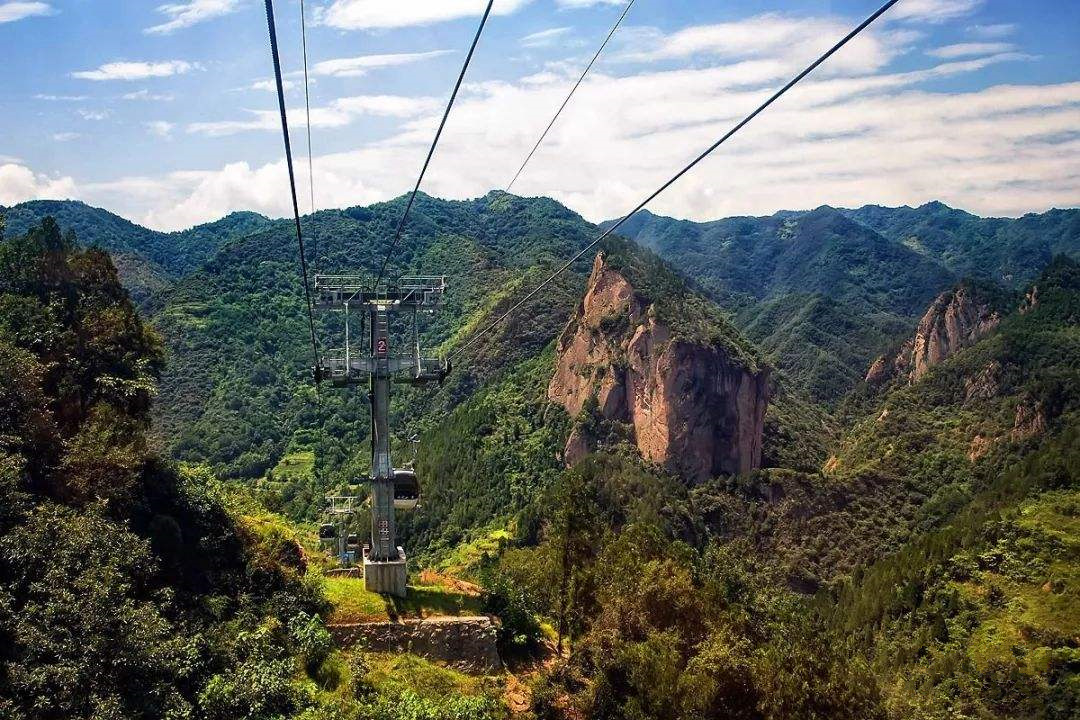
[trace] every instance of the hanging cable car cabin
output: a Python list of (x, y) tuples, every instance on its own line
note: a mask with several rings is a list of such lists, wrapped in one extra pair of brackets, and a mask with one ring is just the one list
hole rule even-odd
[(396, 510), (408, 511), (415, 510), (419, 505), (421, 497), (421, 488), (415, 472), (411, 470), (394, 470), (394, 506)]
[(336, 526), (334, 524), (327, 523), (320, 525), (318, 532), (320, 540), (325, 541), (336, 540), (337, 534)]

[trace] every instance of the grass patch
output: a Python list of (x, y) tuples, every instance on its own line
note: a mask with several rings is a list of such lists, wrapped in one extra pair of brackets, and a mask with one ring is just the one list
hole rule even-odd
[(315, 460), (315, 452), (310, 450), (305, 450), (286, 454), (272, 470), (269, 476), (280, 481), (287, 481), (291, 479), (311, 476), (314, 472)]
[(385, 621), (389, 620), (386, 600), (381, 595), (365, 590), (364, 579), (347, 577), (325, 577), (324, 582), (327, 600), (334, 606), (329, 619), (330, 624), (341, 624)]
[(404, 619), (409, 618), (422, 618), (436, 616), (481, 616), (481, 602), (479, 596), (462, 592), (442, 585), (409, 585), (407, 598), (386, 598), (394, 616)]
[(368, 653), (366, 657), (370, 666), (367, 678), (380, 693), (391, 693), (395, 691), (408, 690), (423, 698), (439, 701), (453, 695), (498, 697), (498, 683), (488, 679), (467, 675), (410, 654), (399, 655), (380, 653)]
[(512, 539), (513, 529), (499, 525), (482, 531), (473, 539), (458, 545), (448, 552), (435, 566), (440, 572), (459, 577), (468, 576), (469, 572), (481, 565), (484, 560), (498, 556), (504, 546)]
[(323, 578), (327, 600), (332, 604), (333, 609), (328, 620), (331, 624), (345, 624), (367, 622), (383, 622), (393, 619), (415, 619), (439, 616), (455, 616), (472, 617), (481, 615), (481, 600), (478, 593), (466, 591), (440, 583), (437, 578), (425, 573), (421, 584), (409, 585), (407, 598), (396, 598), (366, 591), (363, 578), (332, 576)]

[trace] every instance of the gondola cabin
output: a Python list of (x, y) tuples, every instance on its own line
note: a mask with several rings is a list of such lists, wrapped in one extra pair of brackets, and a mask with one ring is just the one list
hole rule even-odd
[(357, 534), (350, 534), (347, 538), (347, 548), (350, 550), (355, 550), (359, 548), (359, 540)]
[(330, 541), (336, 539), (337, 535), (336, 526), (328, 523), (320, 525), (318, 533), (321, 541)]
[(421, 497), (421, 488), (415, 472), (411, 470), (394, 470), (394, 506), (396, 510), (408, 511), (415, 510), (419, 505)]

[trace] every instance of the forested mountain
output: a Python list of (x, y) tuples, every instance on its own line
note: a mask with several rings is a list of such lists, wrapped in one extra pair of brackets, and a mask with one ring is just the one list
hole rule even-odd
[[(1080, 280), (1074, 210), (1014, 221), (985, 221), (935, 205), (917, 209), (820, 210), (697, 224), (639, 215), (627, 229), (642, 245), (612, 237), (601, 260), (584, 259), (458, 361), (446, 385), (426, 391), (395, 386), (392, 423), (398, 462), (414, 459), (425, 489), (423, 510), (401, 521), (412, 562), (459, 574), (484, 586), (483, 607), (503, 619), (502, 644), (509, 656), (540, 652), (545, 630), (567, 651), (531, 674), (530, 718), (679, 718), (1072, 718), (1080, 708), (1077, 650), (1080, 381)], [(255, 643), (192, 640), (206, 659), (182, 678), (166, 674), (178, 661), (158, 656), (148, 684), (194, 717), (370, 717), (444, 717), (338, 685), (334, 710), (303, 688), (325, 682), (318, 655), (289, 618), (320, 611), (318, 592), (299, 585), (291, 534), (252, 502), (228, 494), (210, 478), (216, 474), (298, 521), (315, 519), (324, 493), (366, 476), (368, 417), (363, 392), (312, 388), (302, 290), (291, 223), (249, 217), (180, 239), (208, 248), (205, 262), (169, 275), (143, 302), (159, 342), (128, 304), (104, 252), (78, 249), (51, 221), (4, 243), (0, 349), (23, 369), (3, 374), (0, 441), (28, 469), (11, 475), (14, 514), (2, 516), (0, 632), (15, 640), (0, 677), (0, 700), (27, 717), (60, 717), (27, 710), (35, 669), (51, 661), (28, 653), (30, 599), (45, 580), (19, 580), (50, 567), (33, 544), (10, 544), (46, 507), (107, 520), (150, 544), (143, 575), (82, 551), (90, 574), (128, 573), (132, 598), (183, 629), (165, 634), (211, 633), (218, 619)], [(446, 306), (422, 326), (423, 343), (444, 353), (462, 344), (598, 230), (554, 201), (496, 194), (456, 203), (421, 196), (389, 273), (445, 273), (451, 289)], [(685, 339), (723, 353), (754, 393), (739, 395), (737, 412), (766, 400), (761, 470), (686, 473), (679, 463), (649, 463), (648, 436), (626, 425), (668, 417), (664, 432), (693, 432), (688, 409), (670, 413), (657, 399), (707, 397), (709, 353), (664, 354)], [(320, 270), (369, 273), (377, 268), (401, 209), (398, 201), (318, 214), (304, 221), (320, 238)], [(202, 565), (184, 572), (202, 584), (165, 606), (175, 549), (197, 564), (218, 558), (201, 513), (210, 513), (244, 559), (205, 580)], [(122, 224), (101, 231), (97, 244), (163, 263), (170, 253)], [(121, 708), (135, 703), (127, 674), (101, 673)], [(632, 415), (597, 411), (610, 388), (641, 405)], [(265, 706), (239, 690), (260, 672), (275, 690)], [(571, 458), (566, 441), (582, 427), (592, 431), (591, 454)], [(319, 335), (329, 345), (343, 335), (340, 315), (319, 317)], [(500, 717), (497, 707), (464, 704), (452, 715), (470, 720)], [(580, 387), (574, 402), (552, 403), (552, 387)], [(877, 356), (895, 359), (892, 372), (866, 375)], [(688, 359), (632, 368), (638, 345), (641, 357)], [(76, 636), (114, 638), (118, 630), (86, 626)], [(154, 445), (189, 468), (179, 472), (148, 448)], [(149, 394), (160, 371), (151, 427)], [(1002, 238), (1014, 249), (991, 256)]]
[(84, 246), (99, 246), (113, 254), (138, 254), (160, 267), (172, 278), (179, 277), (197, 268), (214, 255), (228, 240), (248, 234), (270, 224), (270, 220), (254, 212), (235, 212), (217, 221), (197, 226), (185, 231), (166, 233), (145, 228), (100, 208), (95, 208), (78, 201), (44, 201), (27, 202), (7, 209), (0, 208), (7, 221), (8, 234), (13, 236), (24, 233), (47, 217), (53, 217), (65, 231), (72, 231)]
[(323, 603), (318, 591), (304, 583), (305, 559), (292, 533), (249, 502), (228, 494), (204, 472), (180, 470), (148, 448), (146, 436), (151, 398), (163, 358), (161, 339), (140, 320), (104, 250), (78, 250), (51, 219), (25, 234), (0, 241), (0, 716), (14, 720), (45, 718), (207, 718), (263, 717), (299, 711), (316, 685), (293, 671), (306, 657), (316, 668), (326, 655), (305, 637)]
[(1065, 254), (1076, 259), (1080, 254), (1076, 241), (1080, 226), (1080, 212), (1073, 210), (1053, 210), (1039, 214), (1030, 214), (1017, 219), (1001, 218), (982, 218), (936, 201), (916, 208), (868, 206), (855, 210), (840, 210), (843, 214), (895, 241), (939, 262), (957, 275), (983, 279), (1015, 289), (1025, 288), (1039, 276), (1038, 268), (1045, 267), (1055, 255)]
[(237, 212), (215, 222), (198, 226), (182, 232), (164, 233), (142, 227), (107, 211), (74, 201), (33, 201), (5, 209), (0, 206), (0, 214), (5, 215), (9, 234), (18, 235), (27, 232), (47, 217), (52, 217), (67, 231), (72, 232), (84, 246), (98, 246), (110, 252), (120, 272), (122, 280), (138, 304), (142, 305), (152, 297), (160, 297), (176, 279), (194, 270), (208, 260), (229, 240), (249, 233), (268, 225), (270, 221), (257, 213)]
[[(153, 320), (169, 340), (168, 350), (178, 361), (162, 378), (161, 430), (178, 458), (209, 462), (229, 477), (260, 477), (288, 451), (314, 450), (318, 473), (342, 483), (366, 474), (367, 402), (362, 392), (325, 390), (315, 403), (311, 382), (311, 356), (291, 225), (282, 222), (229, 244), (211, 262), (178, 283)], [(508, 303), (510, 291), (539, 279), (545, 269), (590, 238), (591, 226), (552, 201), (532, 202), (491, 197), (454, 203), (420, 197), (391, 271), (446, 274), (451, 288), (445, 308), (425, 322), (423, 338), (426, 345), (436, 350), (481, 324)], [(513, 322), (480, 347), (478, 355), (462, 360), (450, 382), (432, 396), (402, 388), (395, 392), (395, 427), (401, 440), (438, 423), (438, 416), (471, 394), (482, 382), (532, 358), (553, 340), (569, 313), (585, 275), (577, 271), (563, 278), (518, 315), (529, 322)], [(307, 228), (320, 236), (320, 267), (327, 272), (375, 273), (400, 212), (400, 202), (317, 214)], [(319, 317), (319, 335), (330, 344), (344, 342), (342, 317), (336, 314)], [(427, 411), (402, 413), (407, 406)]]
[[(529, 588), (529, 597), (577, 641), (569, 665), (546, 676), (543, 699), (558, 707), (558, 692), (570, 692), (587, 717), (713, 717), (1072, 718), (1080, 708), (1076, 631), (1080, 601), (1078, 518), (1080, 514), (1080, 265), (1062, 255), (1036, 281), (1038, 302), (1014, 307), (998, 325), (970, 347), (959, 347), (915, 380), (899, 377), (884, 386), (864, 386), (844, 403), (850, 422), (832, 458), (815, 474), (776, 468), (717, 480), (692, 487), (612, 453), (593, 456), (562, 477), (535, 513), (544, 518), (536, 545), (504, 553), (498, 569), (502, 583)], [(786, 588), (817, 593), (810, 613)]]
[(1013, 220), (981, 218), (936, 202), (916, 208), (868, 206), (854, 211), (824, 207), (808, 212), (784, 212), (768, 217), (741, 217), (702, 223), (666, 218), (642, 210), (620, 229), (623, 234), (652, 249), (734, 311), (737, 322), (799, 386), (817, 400), (833, 404), (861, 378), (868, 364), (897, 334), (912, 328), (931, 298), (961, 278), (978, 278), (1014, 291), (1028, 286), (1056, 253), (1080, 258), (1080, 210), (1057, 210)]

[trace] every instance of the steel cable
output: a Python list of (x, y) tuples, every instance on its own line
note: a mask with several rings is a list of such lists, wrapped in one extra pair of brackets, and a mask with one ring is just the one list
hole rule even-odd
[(633, 6), (637, 0), (630, 0), (620, 16), (582, 73), (529, 153), (509, 184), (504, 189), (508, 194), (543, 143), (546, 138), (569, 103), (619, 28)]
[(317, 337), (316, 335), (304, 240), (301, 225), (293, 159), (288, 124), (276, 27), (274, 15), (273, 0), (265, 0), (267, 20), (283, 135), (290, 188), (300, 260), (301, 270), (307, 308), (309, 329), (314, 361), (313, 371), (316, 384), (321, 380), (321, 372)]
[(627, 214), (592, 241), (540, 284), (505, 312), (449, 355), (448, 360), (454, 359), (491, 331), (535, 296), (593, 248), (616, 231), (632, 217), (674, 184), (781, 97), (896, 4), (900, 0), (889, 0), (870, 16), (801, 72), (703, 152)]
[(403, 230), (437, 146), (465, 77), (470, 64), (493, 7), (494, 0), (489, 0), (453, 90), (439, 126), (420, 173), (402, 216), (398, 223), (395, 234), (372, 289), (376, 289), (382, 281), (389, 261), (401, 237)]

